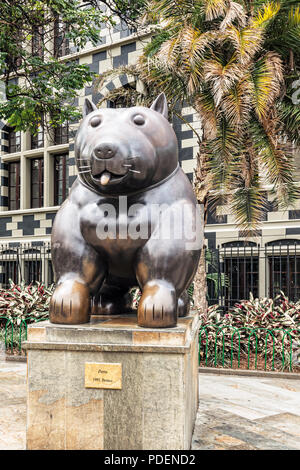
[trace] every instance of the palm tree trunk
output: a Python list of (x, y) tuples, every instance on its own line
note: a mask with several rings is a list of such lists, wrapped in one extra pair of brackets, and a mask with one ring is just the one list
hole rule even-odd
[[(207, 175), (205, 162), (205, 152), (201, 153), (201, 142), (198, 141), (199, 148), (197, 156), (197, 166), (195, 172), (194, 190), (199, 204), (203, 204), (204, 208), (204, 224), (202, 229), (203, 231), (203, 240), (204, 238), (204, 231), (206, 223), (207, 215), (208, 189), (205, 181)], [(205, 244), (201, 251), (198, 267), (194, 280), (194, 286), (193, 295), (194, 307), (201, 313), (206, 311), (207, 307), (207, 287), (206, 272), (205, 249)]]
[(197, 271), (194, 280), (194, 288), (193, 295), (194, 307), (201, 313), (205, 312), (207, 308), (207, 287), (206, 274), (205, 251), (204, 247), (201, 251), (201, 253)]

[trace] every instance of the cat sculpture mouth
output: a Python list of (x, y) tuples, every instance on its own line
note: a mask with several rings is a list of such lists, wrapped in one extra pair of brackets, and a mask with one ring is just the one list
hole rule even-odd
[(128, 175), (129, 171), (124, 174), (120, 175), (121, 174), (116, 174), (110, 171), (106, 170), (105, 170), (100, 173), (94, 174), (96, 175), (91, 175), (92, 178), (96, 183), (102, 185), (100, 186), (105, 186), (118, 183), (125, 179)]

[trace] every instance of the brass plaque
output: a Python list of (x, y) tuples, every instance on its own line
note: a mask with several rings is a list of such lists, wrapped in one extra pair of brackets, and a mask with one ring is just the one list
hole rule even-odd
[(122, 389), (122, 363), (85, 363), (85, 388), (117, 389)]

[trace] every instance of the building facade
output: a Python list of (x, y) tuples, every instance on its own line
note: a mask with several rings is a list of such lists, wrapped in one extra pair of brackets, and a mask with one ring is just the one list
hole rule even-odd
[[(28, 132), (16, 132), (1, 121), (0, 188), (0, 284), (7, 285), (10, 277), (16, 282), (38, 279), (50, 284), (54, 279), (51, 265), (50, 238), (53, 221), (59, 207), (67, 195), (77, 176), (74, 155), (74, 137), (78, 124), (62, 126), (49, 136), (41, 130), (35, 137)], [(300, 219), (300, 200), (294, 208), (284, 212), (280, 211), (269, 195), (269, 209), (258, 236), (246, 240), (241, 232), (236, 228), (234, 218), (224, 207), (217, 209), (217, 215), (209, 214), (205, 234), (206, 246), (211, 250), (220, 249), (218, 263), (231, 279), (231, 298), (240, 298), (249, 295), (249, 289), (257, 295), (271, 295), (270, 288), (294, 286), (293, 297), (297, 297), (300, 283)], [(74, 51), (71, 44), (63, 44), (61, 55), (63, 60), (78, 60), (79, 64), (86, 64), (93, 72), (102, 73), (109, 69), (123, 65), (134, 64), (149, 40), (149, 34), (139, 35), (120, 22), (110, 29), (104, 26), (99, 43), (96, 47), (89, 44), (79, 52)], [(192, 182), (197, 150), (197, 139), (188, 123), (201, 134), (201, 124), (193, 108), (185, 107), (182, 112), (185, 122), (175, 117), (172, 123), (178, 139), (180, 164)], [(81, 91), (76, 104), (81, 108), (86, 96), (96, 104), (112, 89), (132, 84), (132, 78), (124, 74), (107, 83), (99, 91), (92, 82)], [(276, 266), (280, 261), (280, 276), (276, 278)], [(233, 286), (240, 283), (239, 291), (232, 292)], [(295, 178), (300, 177), (300, 162), (296, 173)], [(104, 101), (103, 106), (110, 106)], [(242, 290), (242, 284), (247, 285)]]

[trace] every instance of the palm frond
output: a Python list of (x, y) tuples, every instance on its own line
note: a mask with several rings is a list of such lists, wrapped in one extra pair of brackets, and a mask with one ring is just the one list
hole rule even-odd
[(215, 35), (214, 32), (202, 32), (192, 27), (185, 27), (182, 31), (180, 38), (181, 43), (182, 59), (183, 63), (191, 65), (196, 65), (201, 66), (204, 58), (204, 54), (210, 51), (211, 53), (211, 43), (214, 39)]
[(163, 29), (163, 30), (156, 34), (152, 37), (150, 42), (144, 47), (144, 55), (150, 58), (156, 54), (164, 43), (166, 41), (170, 39), (171, 34), (169, 30), (167, 30)]
[(203, 86), (195, 98), (195, 107), (200, 117), (203, 129), (204, 138), (210, 140), (216, 137), (218, 123), (217, 120), (217, 112), (214, 100), (210, 90), (207, 86)]
[(253, 89), (252, 82), (249, 78), (249, 74), (245, 74), (245, 76), (243, 77), (233, 85), (223, 97), (220, 106), (226, 118), (232, 126), (237, 127), (243, 126), (247, 121), (249, 117), (251, 110), (251, 97), (253, 93)]
[(176, 70), (178, 65), (178, 61), (180, 56), (181, 50), (180, 38), (175, 36), (165, 41), (161, 46), (159, 50), (153, 58), (160, 63), (160, 66), (164, 68), (168, 71)]
[(207, 152), (209, 155), (208, 166), (210, 170), (212, 177), (213, 186), (217, 195), (221, 192), (225, 192), (229, 189), (231, 180), (240, 174), (240, 169), (236, 163), (236, 158), (241, 148), (241, 135), (238, 135), (235, 128), (229, 126), (228, 122), (222, 117), (218, 123), (217, 134), (215, 138), (207, 143)]
[(254, 236), (259, 229), (265, 212), (267, 207), (267, 201), (264, 194), (261, 190), (260, 186), (252, 184), (251, 187), (240, 187), (234, 191), (229, 205), (232, 213), (234, 214), (237, 225), (241, 228), (244, 236), (250, 235)]
[(285, 42), (291, 47), (296, 49), (299, 48), (300, 42), (300, 6), (295, 6), (297, 7), (292, 7), (289, 12), (288, 19), (286, 26), (283, 31), (284, 35), (284, 42)]
[(300, 147), (300, 131), (299, 133), (300, 125), (300, 107), (295, 105), (287, 96), (284, 99), (279, 101), (276, 108), (277, 109), (278, 117), (281, 123), (284, 123), (283, 127), (281, 131), (283, 138), (287, 137), (289, 141), (294, 143), (296, 146)]
[(290, 26), (299, 27), (300, 25), (300, 7), (299, 5), (297, 6), (292, 6), (289, 12), (288, 17), (288, 22)]
[(280, 2), (267, 2), (263, 4), (262, 8), (258, 10), (258, 11), (254, 17), (251, 22), (254, 27), (266, 28), (273, 19), (275, 18), (279, 11), (281, 7)]
[(226, 12), (225, 18), (222, 21), (220, 25), (220, 30), (223, 31), (225, 30), (227, 26), (231, 25), (235, 20), (241, 27), (245, 27), (247, 22), (247, 16), (243, 6), (239, 3), (233, 1), (229, 1), (229, 6)]
[(299, 190), (294, 181), (294, 158), (292, 148), (282, 141), (278, 138), (278, 134), (274, 130), (275, 125), (270, 118), (262, 123), (257, 120), (253, 119), (249, 127), (251, 134), (254, 147), (261, 165), (261, 168), (264, 174), (265, 183), (272, 185), (274, 192), (276, 192), (278, 202), (283, 207), (294, 204), (299, 195)]
[(207, 21), (210, 21), (215, 19), (226, 14), (226, 7), (227, 5), (226, 0), (203, 0), (203, 8), (205, 13), (205, 17)]
[(232, 44), (235, 50), (235, 53), (241, 64), (241, 66), (245, 66), (262, 48), (263, 44), (264, 36), (263, 30), (260, 28), (250, 27), (248, 26), (242, 29), (240, 29), (232, 25), (227, 27), (225, 32), (226, 34), (223, 39), (228, 39)]
[(211, 87), (212, 95), (215, 101), (215, 105), (218, 106), (221, 100), (226, 93), (231, 89), (235, 82), (237, 82), (241, 76), (241, 69), (235, 61), (231, 61), (224, 65), (221, 61), (216, 59), (206, 61), (203, 69), (203, 73), (204, 79), (209, 85)]
[(253, 84), (253, 104), (255, 111), (260, 119), (264, 118), (268, 114), (270, 107), (274, 104), (275, 100), (279, 95), (283, 81), (283, 66), (280, 57), (275, 52), (268, 52), (253, 64), (253, 66), (251, 73)]

